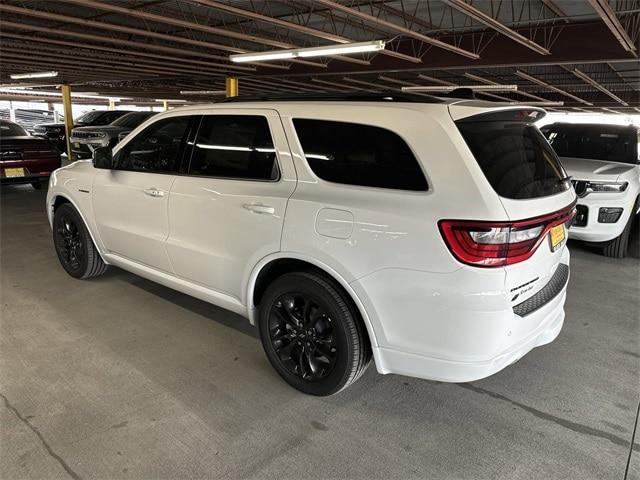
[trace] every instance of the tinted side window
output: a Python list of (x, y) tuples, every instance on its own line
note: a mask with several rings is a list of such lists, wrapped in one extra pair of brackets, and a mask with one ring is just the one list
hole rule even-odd
[(202, 119), (192, 156), (188, 173), (192, 175), (259, 180), (275, 180), (279, 177), (275, 151), (267, 119), (261, 116), (239, 115), (205, 115)]
[(423, 173), (415, 157), (403, 139), (395, 133), (384, 128), (345, 122), (304, 119), (294, 119), (293, 122), (308, 164), (316, 175), (325, 180), (337, 183), (384, 188), (421, 191), (427, 190), (427, 183)]
[(173, 173), (178, 171), (180, 160), (180, 154), (188, 129), (190, 117), (186, 116), (168, 118), (158, 121), (147, 127), (121, 149), (114, 158), (115, 168), (123, 170), (143, 171), (163, 173)]

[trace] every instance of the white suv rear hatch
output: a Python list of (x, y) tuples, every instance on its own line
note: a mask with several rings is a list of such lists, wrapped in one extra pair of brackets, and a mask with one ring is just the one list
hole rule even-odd
[(506, 257), (496, 262), (477, 266), (503, 266), (505, 270), (505, 286), (516, 314), (525, 316), (542, 307), (560, 291), (568, 279), (568, 265), (561, 265), (563, 258), (569, 258), (565, 253), (568, 228), (574, 214), (575, 194), (568, 177), (553, 150), (534, 123), (545, 115), (542, 109), (515, 107), (486, 109), (462, 103), (450, 105), (450, 113), (485, 178), (499, 197), (505, 212), (505, 222), (488, 222), (484, 229), (478, 227), (469, 237), (480, 242), (475, 246), (483, 250), (492, 249), (503, 252), (495, 255)]

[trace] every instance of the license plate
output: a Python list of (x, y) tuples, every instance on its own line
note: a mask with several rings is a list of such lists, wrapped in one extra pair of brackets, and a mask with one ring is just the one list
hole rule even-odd
[(565, 238), (565, 228), (564, 224), (553, 227), (550, 231), (550, 238), (551, 250), (554, 251), (561, 245)]
[(75, 144), (74, 142), (74, 146), (77, 148), (80, 148), (80, 143), (76, 142)]
[(5, 177), (9, 178), (10, 177), (24, 177), (25, 173), (24, 168), (6, 168), (5, 171)]

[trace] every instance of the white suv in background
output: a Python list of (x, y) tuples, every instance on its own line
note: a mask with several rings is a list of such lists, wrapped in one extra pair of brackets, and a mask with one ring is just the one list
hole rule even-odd
[(111, 264), (243, 315), (257, 326), (269, 361), (284, 380), (301, 391), (316, 395), (334, 394), (359, 378), (373, 356), (378, 371), (452, 382), (467, 382), (494, 374), (538, 346), (551, 342), (561, 331), (569, 269), (566, 228), (574, 216), (575, 194), (553, 150), (533, 123), (545, 114), (542, 110), (479, 102), (388, 94), (339, 98), (244, 100), (180, 108), (159, 115), (139, 126), (113, 150), (97, 149), (93, 161), (80, 161), (54, 172), (46, 202), (56, 250), (64, 270), (78, 279), (96, 276)]
[(602, 245), (604, 255), (621, 259), (626, 255), (632, 227), (640, 210), (640, 133), (638, 127), (601, 124), (577, 124), (555, 123), (541, 128), (571, 177), (578, 197), (577, 214), (569, 237)]

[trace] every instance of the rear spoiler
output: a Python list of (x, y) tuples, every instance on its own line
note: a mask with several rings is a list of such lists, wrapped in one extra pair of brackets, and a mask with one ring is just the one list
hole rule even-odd
[(511, 106), (488, 108), (484, 106), (475, 105), (471, 102), (463, 102), (449, 105), (449, 113), (454, 121), (512, 121), (517, 121), (531, 123), (541, 120), (546, 114), (545, 110), (537, 107), (519, 106)]

